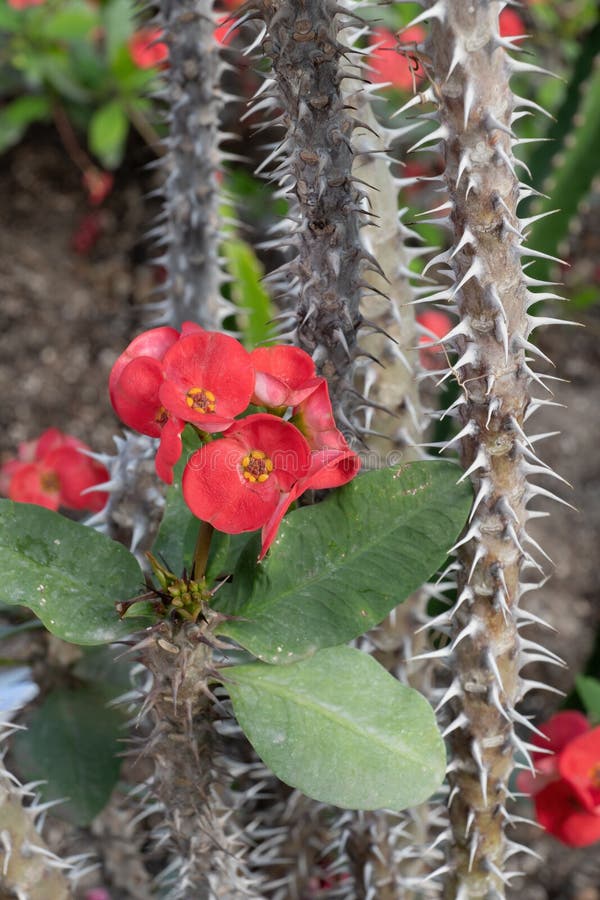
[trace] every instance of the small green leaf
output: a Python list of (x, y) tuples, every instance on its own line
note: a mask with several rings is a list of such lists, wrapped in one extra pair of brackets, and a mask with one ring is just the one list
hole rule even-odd
[(401, 684), (368, 655), (345, 646), (321, 651), (311, 658), (282, 668), (258, 663), (226, 669), (227, 685), (237, 719), (258, 754), (281, 780), (319, 801), (350, 809), (404, 808), (423, 802), (441, 785), (445, 769), (445, 749), (431, 707), (418, 692)]
[(578, 675), (576, 678), (576, 688), (585, 708), (587, 714), (592, 724), (595, 725), (600, 723), (600, 681), (592, 677)]
[(29, 780), (41, 780), (45, 782), (40, 789), (44, 800), (67, 799), (66, 803), (56, 807), (55, 814), (61, 815), (80, 826), (86, 825), (103, 809), (118, 779), (121, 762), (117, 755), (123, 750), (119, 740), (124, 723), (124, 714), (107, 706), (107, 694), (97, 688), (85, 686), (74, 690), (57, 690), (50, 693), (28, 719), (28, 729), (15, 737), (15, 757), (19, 763), (20, 774)]
[(26, 95), (17, 99), (3, 107), (0, 111), (0, 152), (7, 150), (21, 139), (29, 125), (36, 121), (46, 119), (50, 113), (50, 106), (47, 98), (35, 95)]
[(120, 622), (115, 609), (115, 601), (129, 599), (144, 590), (144, 578), (136, 559), (126, 548), (97, 532), (42, 507), (0, 500), (0, 600), (8, 604), (26, 606), (36, 614), (51, 632), (69, 642), (92, 645), (112, 642), (147, 624), (147, 619), (132, 617)]
[(128, 117), (120, 101), (112, 100), (95, 111), (90, 121), (88, 132), (88, 140), (90, 149), (98, 158), (105, 168), (115, 168), (120, 162), (123, 156), (129, 125)]
[(83, 2), (73, 2), (62, 8), (57, 8), (50, 17), (45, 20), (43, 30), (44, 37), (64, 41), (71, 41), (86, 37), (94, 27), (98, 26), (99, 20), (97, 9), (93, 6)]
[(318, 505), (299, 509), (286, 516), (267, 559), (256, 565), (256, 543), (241, 555), (230, 590), (217, 593), (214, 604), (223, 612), (244, 618), (223, 623), (219, 633), (229, 636), (266, 663), (288, 663), (316, 652), (320, 648), (345, 643), (382, 621), (389, 612), (434, 573), (442, 563), (465, 522), (472, 501), (471, 487), (464, 482), (457, 485), (458, 467), (446, 462), (416, 463), (364, 473)]
[(112, 61), (120, 49), (134, 32), (135, 22), (134, 3), (130, 0), (111, 0), (111, 2), (105, 3), (102, 8), (102, 16), (105, 35), (107, 59)]
[(233, 279), (231, 286), (231, 297), (240, 310), (239, 320), (244, 336), (244, 343), (249, 347), (253, 347), (271, 338), (271, 329), (269, 324), (272, 314), (269, 296), (262, 284), (262, 268), (252, 248), (244, 241), (234, 238), (228, 238), (223, 246), (227, 270)]

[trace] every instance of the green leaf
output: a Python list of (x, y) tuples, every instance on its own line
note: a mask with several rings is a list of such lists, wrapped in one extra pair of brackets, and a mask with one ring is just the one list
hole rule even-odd
[(165, 563), (170, 570), (178, 576), (182, 575), (184, 568), (190, 573), (200, 521), (194, 516), (185, 502), (181, 488), (181, 482), (184, 468), (190, 456), (201, 444), (200, 438), (191, 426), (187, 425), (182, 435), (183, 452), (174, 470), (172, 485), (167, 489), (163, 516), (159, 530), (152, 549), (153, 554)]
[(404, 808), (423, 802), (441, 785), (445, 769), (445, 749), (431, 707), (418, 692), (401, 684), (368, 655), (345, 646), (321, 651), (311, 658), (285, 667), (277, 667), (256, 663), (227, 669), (227, 686), (237, 719), (258, 754), (281, 780), (322, 802), (351, 809)]
[(132, 617), (120, 622), (115, 609), (115, 601), (130, 599), (144, 589), (144, 578), (136, 559), (126, 548), (97, 532), (49, 510), (33, 505), (0, 500), (0, 600), (8, 604), (26, 606), (36, 614), (51, 632), (69, 642), (92, 645), (112, 642), (147, 624), (147, 619)]
[(3, 152), (18, 142), (23, 136), (27, 128), (31, 123), (47, 118), (50, 113), (50, 106), (47, 98), (41, 96), (27, 95), (17, 99), (3, 107), (0, 111), (0, 152)]
[(107, 57), (109, 61), (113, 60), (120, 49), (133, 33), (135, 28), (133, 4), (132, 0), (112, 0), (102, 6), (102, 14), (105, 36)]
[(43, 34), (46, 38), (70, 41), (86, 37), (93, 28), (99, 25), (99, 17), (96, 8), (84, 2), (72, 2), (61, 9), (57, 9), (44, 21)]
[(98, 158), (103, 166), (110, 169), (115, 168), (120, 162), (123, 156), (129, 125), (128, 117), (120, 101), (112, 100), (95, 111), (90, 121), (88, 132), (88, 140), (90, 149)]
[(103, 809), (118, 779), (121, 762), (117, 755), (123, 750), (119, 739), (124, 722), (124, 714), (107, 706), (107, 695), (97, 688), (86, 686), (75, 690), (60, 689), (50, 693), (28, 719), (28, 729), (15, 736), (15, 757), (18, 761), (21, 774), (29, 780), (41, 780), (46, 783), (39, 788), (45, 801), (66, 798), (67, 802), (56, 807), (55, 814), (61, 815), (80, 826), (86, 825)]
[(471, 489), (466, 482), (457, 485), (458, 468), (447, 462), (417, 463), (365, 473), (315, 506), (298, 509), (287, 516), (266, 560), (256, 565), (257, 543), (241, 555), (230, 590), (217, 593), (214, 605), (227, 614), (244, 617), (244, 621), (226, 621), (218, 630), (268, 663), (288, 663), (316, 652), (319, 648), (346, 643), (383, 620), (387, 614), (438, 569), (463, 526), (471, 505)]
[(228, 238), (223, 245), (227, 271), (232, 276), (231, 297), (242, 313), (238, 317), (244, 336), (244, 344), (251, 348), (272, 337), (269, 322), (272, 317), (270, 299), (262, 284), (262, 268), (252, 248), (244, 241), (234, 238)]
[(587, 714), (593, 726), (600, 723), (600, 681), (592, 677), (581, 675), (576, 676), (576, 688), (585, 708)]

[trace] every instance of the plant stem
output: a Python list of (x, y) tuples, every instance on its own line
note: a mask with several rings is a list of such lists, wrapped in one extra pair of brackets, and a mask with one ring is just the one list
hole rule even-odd
[(206, 522), (201, 522), (194, 551), (194, 558), (192, 570), (192, 579), (199, 582), (205, 575), (212, 536), (214, 532), (214, 527)]

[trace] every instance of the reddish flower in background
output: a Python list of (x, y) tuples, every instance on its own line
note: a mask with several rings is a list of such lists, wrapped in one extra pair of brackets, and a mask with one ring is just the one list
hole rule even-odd
[[(372, 70), (368, 75), (373, 83), (390, 83), (395, 87), (406, 91), (412, 89), (414, 80), (419, 81), (423, 75), (422, 71), (405, 55), (400, 50), (399, 42), (408, 45), (422, 42), (425, 38), (425, 31), (419, 26), (414, 26), (397, 36), (386, 28), (374, 28), (370, 38), (370, 45), (374, 49), (368, 60)], [(406, 52), (410, 54), (408, 47)]]
[(250, 355), (250, 359), (256, 371), (256, 377), (252, 403), (274, 409), (295, 406), (312, 393), (322, 380), (317, 378), (314, 361), (306, 352), (297, 347), (280, 345), (255, 349)]
[(431, 334), (422, 334), (419, 340), (419, 359), (422, 367), (434, 371), (444, 364), (444, 353), (441, 345), (434, 341), (444, 337), (452, 329), (452, 321), (446, 313), (434, 310), (429, 310), (416, 316), (416, 322)]
[(89, 168), (82, 174), (82, 182), (88, 196), (89, 202), (93, 205), (100, 205), (112, 190), (114, 183), (114, 177), (111, 173), (95, 168)]
[(16, 10), (22, 10), (31, 7), (42, 5), (46, 0), (8, 0), (9, 6)]
[(0, 468), (0, 483), (2, 492), (14, 501), (32, 503), (55, 510), (62, 506), (77, 510), (86, 510), (97, 512), (102, 509), (108, 498), (108, 493), (99, 491), (85, 494), (86, 490), (109, 480), (109, 474), (106, 468), (82, 452), (91, 449), (81, 441), (52, 428), (44, 432), (37, 441), (20, 444), (17, 459), (8, 461)]
[(535, 776), (528, 772), (521, 772), (516, 783), (519, 790), (532, 795), (538, 822), (551, 834), (567, 845), (575, 847), (588, 846), (600, 840), (600, 727), (592, 728), (584, 715), (575, 711), (565, 711), (554, 716), (539, 729), (548, 740), (536, 735), (532, 740), (542, 750), (549, 750), (551, 753), (533, 752), (533, 758), (537, 771)]
[(500, 14), (499, 21), (499, 32), (502, 37), (509, 37), (522, 36), (526, 34), (526, 28), (521, 18), (515, 10), (506, 7)]
[(210, 442), (194, 453), (184, 471), (182, 485), (185, 500), (194, 514), (223, 532), (232, 534), (256, 530), (267, 523), (279, 505), (282, 495), (288, 495), (297, 481), (308, 471), (310, 463), (310, 450), (304, 438), (293, 425), (265, 412), (249, 416), (232, 426), (223, 438)]
[(168, 60), (168, 46), (161, 39), (163, 33), (160, 29), (152, 28), (144, 28), (137, 31), (130, 39), (128, 43), (129, 50), (132, 60), (138, 68), (145, 69), (161, 66), (166, 64)]

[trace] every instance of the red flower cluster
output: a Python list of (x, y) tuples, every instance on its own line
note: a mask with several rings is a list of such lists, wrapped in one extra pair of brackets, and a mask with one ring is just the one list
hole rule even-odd
[(86, 490), (107, 481), (110, 476), (106, 468), (81, 451), (91, 450), (85, 443), (54, 428), (49, 428), (36, 440), (19, 444), (17, 458), (8, 461), (0, 469), (0, 492), (14, 501), (32, 503), (54, 510), (64, 507), (76, 510), (101, 511), (108, 498), (108, 493), (96, 491), (85, 494)]
[[(181, 333), (170, 327), (156, 328), (137, 336), (114, 364), (109, 383), (111, 403), (124, 423), (142, 433), (161, 439), (155, 465), (160, 478), (171, 484), (174, 466), (182, 452), (181, 434), (187, 422), (193, 425), (204, 440), (204, 445), (192, 455), (185, 468), (182, 481), (184, 498), (194, 514), (223, 532), (234, 533), (263, 529), (261, 557), (265, 554), (287, 509), (305, 490), (338, 487), (354, 478), (361, 463), (335, 425), (325, 379), (316, 376), (313, 359), (297, 347), (276, 346), (247, 352), (237, 340), (219, 332), (209, 332), (192, 323), (184, 323)], [(250, 404), (267, 410), (235, 419), (246, 412)]]
[(600, 841), (600, 726), (592, 729), (586, 717), (581, 713), (574, 711), (566, 711), (557, 714), (539, 728), (548, 740), (538, 736), (533, 739), (541, 751), (533, 754), (537, 772), (536, 777), (528, 772), (520, 773), (517, 783), (518, 789), (533, 796), (537, 821), (551, 834), (567, 845), (574, 847), (584, 847)]

